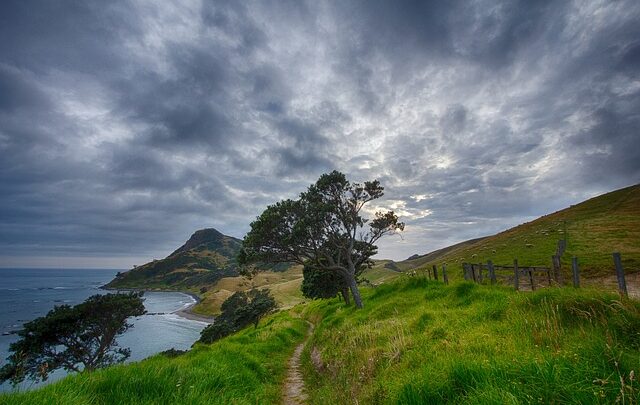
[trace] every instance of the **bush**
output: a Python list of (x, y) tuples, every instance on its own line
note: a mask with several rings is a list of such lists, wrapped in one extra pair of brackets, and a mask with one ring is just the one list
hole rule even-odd
[(221, 338), (229, 335), (251, 324), (257, 328), (258, 323), (261, 318), (276, 308), (276, 304), (275, 300), (266, 289), (262, 290), (253, 289), (248, 292), (240, 291), (235, 293), (224, 302), (221, 307), (222, 311), (221, 315), (216, 318), (215, 322), (204, 329), (201, 334), (200, 342), (207, 343), (211, 343)]

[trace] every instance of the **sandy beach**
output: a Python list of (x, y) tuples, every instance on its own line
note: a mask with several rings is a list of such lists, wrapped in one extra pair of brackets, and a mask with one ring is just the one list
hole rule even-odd
[(193, 298), (195, 302), (182, 309), (173, 312), (173, 313), (186, 319), (212, 324), (214, 321), (215, 317), (206, 315), (196, 314), (191, 311), (191, 308), (197, 304), (201, 300), (198, 296), (193, 293), (185, 291), (175, 290), (152, 290), (132, 288), (107, 288), (105, 285), (99, 288), (107, 290), (118, 291), (127, 291), (170, 292), (177, 292), (188, 295)]
[(184, 308), (174, 312), (175, 314), (187, 319), (202, 322), (209, 323), (209, 324), (213, 323), (215, 318), (213, 316), (209, 316), (198, 314), (192, 313), (191, 308), (199, 302), (200, 298), (194, 294), (188, 292), (180, 291), (179, 292), (190, 296), (196, 301)]

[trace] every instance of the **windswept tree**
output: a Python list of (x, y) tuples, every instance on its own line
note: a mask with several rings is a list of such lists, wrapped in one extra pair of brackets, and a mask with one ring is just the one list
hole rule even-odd
[(45, 316), (26, 323), (18, 334), (20, 339), (10, 345), (11, 355), (7, 358), (8, 363), (0, 369), (0, 383), (8, 380), (16, 384), (27, 378), (44, 381), (53, 370), (62, 369), (69, 371), (90, 371), (123, 361), (130, 356), (130, 349), (118, 347), (115, 338), (133, 326), (126, 321), (128, 317), (144, 315), (145, 311), (141, 293), (134, 292), (125, 294), (92, 295), (84, 302), (73, 307), (68, 305), (57, 306)]
[(362, 308), (362, 302), (356, 280), (356, 273), (377, 251), (376, 242), (384, 236), (404, 229), (404, 225), (393, 211), (376, 212), (372, 220), (364, 218), (363, 209), (366, 204), (383, 196), (383, 189), (378, 180), (364, 182), (364, 184), (349, 182), (343, 173), (334, 171), (322, 176), (295, 200), (284, 200), (268, 207), (251, 225), (251, 229), (244, 239), (243, 246), (238, 258), (239, 263), (245, 265), (260, 263), (295, 263), (312, 267), (316, 270), (333, 271), (340, 275), (348, 286), (358, 308)]

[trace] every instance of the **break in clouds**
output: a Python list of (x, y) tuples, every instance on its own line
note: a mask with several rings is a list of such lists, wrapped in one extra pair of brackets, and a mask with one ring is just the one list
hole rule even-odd
[(381, 244), (380, 257), (400, 259), (474, 237), (490, 234), (604, 192), (640, 181), (640, 3), (629, 1), (529, 2), (376, 2), (94, 1), (2, 1), (0, 11), (0, 266), (107, 266), (124, 268), (167, 255), (196, 229), (210, 226), (240, 238), (267, 204), (294, 196), (323, 173), (337, 168), (355, 180), (381, 179), (387, 196), (376, 207), (394, 209), (408, 225), (403, 237), (389, 238)]

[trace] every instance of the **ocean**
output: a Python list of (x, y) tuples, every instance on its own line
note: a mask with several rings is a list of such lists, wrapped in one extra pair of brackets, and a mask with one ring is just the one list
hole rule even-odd
[[(44, 315), (55, 306), (65, 304), (72, 305), (79, 304), (91, 295), (109, 293), (98, 288), (113, 279), (118, 270), (90, 269), (18, 269), (0, 268), (0, 347), (0, 364), (4, 364), (9, 352), (9, 344), (19, 338), (12, 332), (20, 329), (23, 323)], [(146, 309), (149, 314), (131, 320), (134, 326), (118, 339), (119, 346), (131, 348), (131, 356), (126, 362), (138, 361), (157, 353), (172, 348), (184, 350), (189, 348), (199, 337), (205, 323), (183, 318), (173, 313), (194, 303), (194, 298), (186, 294), (175, 292), (146, 292), (144, 296)], [(47, 383), (64, 377), (65, 373), (60, 371), (52, 374)], [(36, 385), (25, 381), (19, 389), (28, 389)], [(11, 386), (7, 383), (0, 385), (0, 391), (10, 390)]]

